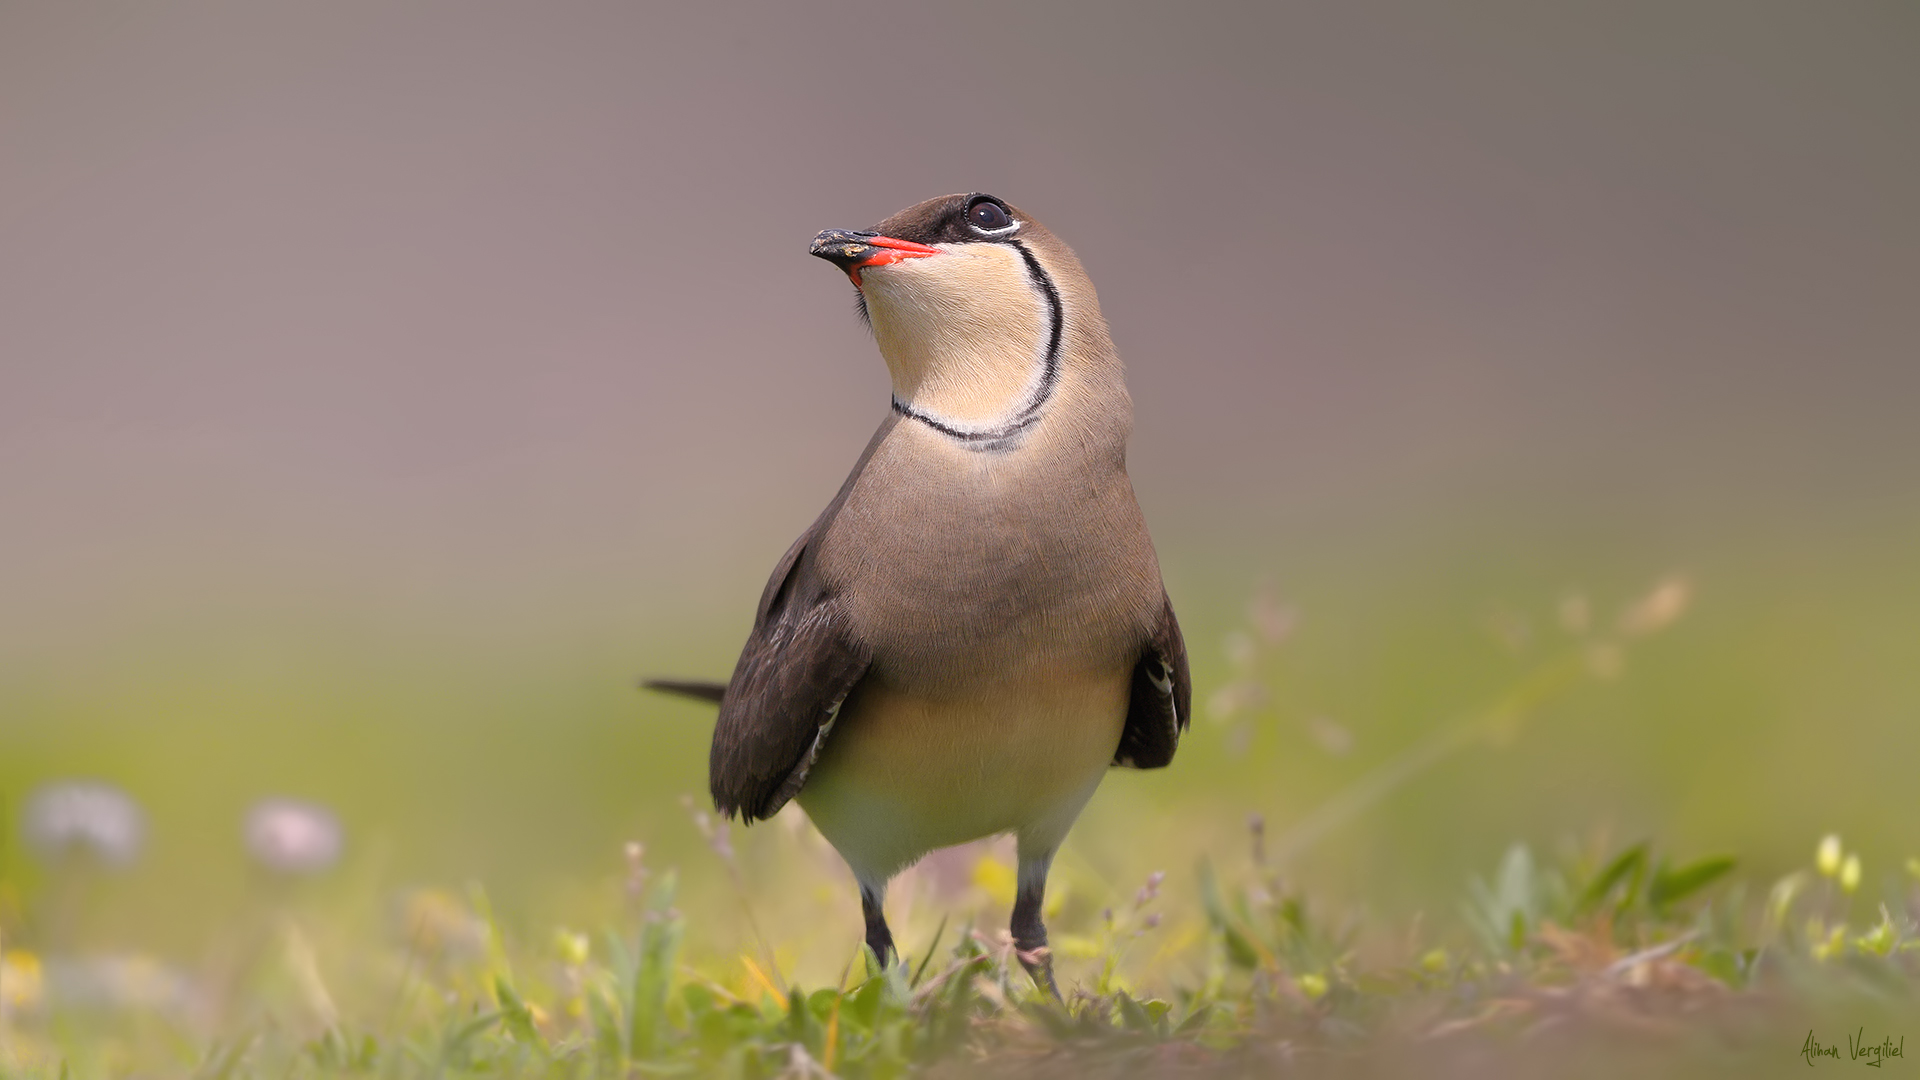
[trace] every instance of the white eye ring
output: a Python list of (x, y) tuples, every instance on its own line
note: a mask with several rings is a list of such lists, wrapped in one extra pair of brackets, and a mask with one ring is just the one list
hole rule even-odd
[[(982, 199), (969, 206), (965, 214), (967, 225), (975, 233), (982, 236), (998, 236), (1011, 234), (1019, 229), (1020, 222), (1012, 218), (1000, 204), (989, 199)], [(980, 206), (993, 206), (1009, 220), (1006, 225), (993, 228), (987, 228), (973, 222), (973, 211)]]

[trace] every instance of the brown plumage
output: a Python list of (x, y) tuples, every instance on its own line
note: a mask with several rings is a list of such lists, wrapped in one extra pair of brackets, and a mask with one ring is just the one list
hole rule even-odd
[[(1012, 922), (1016, 943), (1037, 979), (1052, 987), (1039, 911), (1052, 855), (1109, 764), (1151, 769), (1169, 764), (1189, 718), (1191, 691), (1184, 646), (1124, 464), (1132, 405), (1092, 286), (1072, 252), (1030, 217), (988, 195), (934, 198), (863, 232), (823, 232), (814, 251), (849, 271), (893, 380), (894, 404), (833, 501), (777, 564), (721, 704), (711, 754), (711, 792), (720, 811), (752, 823), (796, 799), (851, 866), (861, 886), (870, 946), (883, 960), (893, 946), (881, 910), (887, 879), (931, 849), (1001, 832), (1017, 835), (1021, 884)], [(658, 689), (708, 697), (702, 684), (672, 683)]]

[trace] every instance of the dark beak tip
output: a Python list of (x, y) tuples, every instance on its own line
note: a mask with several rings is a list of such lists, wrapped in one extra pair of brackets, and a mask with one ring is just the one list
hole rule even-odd
[(862, 234), (850, 230), (828, 229), (821, 232), (811, 241), (810, 252), (816, 255), (838, 254), (850, 248), (866, 246), (864, 241), (872, 234)]
[(821, 232), (815, 237), (810, 246), (810, 254), (834, 263), (844, 269), (868, 255), (872, 249), (866, 241), (875, 234), (843, 229), (829, 229)]

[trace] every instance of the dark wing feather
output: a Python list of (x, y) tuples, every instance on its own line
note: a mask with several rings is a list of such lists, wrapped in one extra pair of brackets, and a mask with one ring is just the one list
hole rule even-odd
[(835, 590), (818, 572), (812, 548), (819, 543), (877, 448), (899, 422), (898, 414), (887, 416), (832, 502), (778, 562), (761, 597), (754, 626), (721, 701), (710, 758), (710, 787), (717, 809), (748, 823), (772, 816), (800, 791), (844, 703), (867, 671), (872, 651), (852, 625)]
[(717, 704), (723, 699), (726, 688), (724, 683), (691, 680), (647, 679), (641, 681), (640, 686), (645, 689)]
[(1119, 766), (1146, 769), (1165, 767), (1172, 761), (1182, 731), (1186, 730), (1191, 718), (1191, 680), (1184, 641), (1170, 602), (1163, 599), (1163, 610), (1133, 670), (1128, 717), (1113, 763)]
[(810, 530), (782, 560), (769, 584), (754, 626), (722, 700), (710, 757), (710, 786), (716, 806), (726, 816), (738, 815), (747, 823), (771, 817), (799, 791), (830, 730), (842, 703), (866, 671), (871, 654), (851, 631), (837, 598), (819, 590), (804, 556), (816, 530)]

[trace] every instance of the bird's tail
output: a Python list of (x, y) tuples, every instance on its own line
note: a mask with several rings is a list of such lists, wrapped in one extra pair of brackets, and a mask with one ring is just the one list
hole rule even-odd
[(702, 681), (659, 679), (645, 679), (639, 684), (642, 688), (685, 697), (717, 704), (723, 699), (727, 684)]

